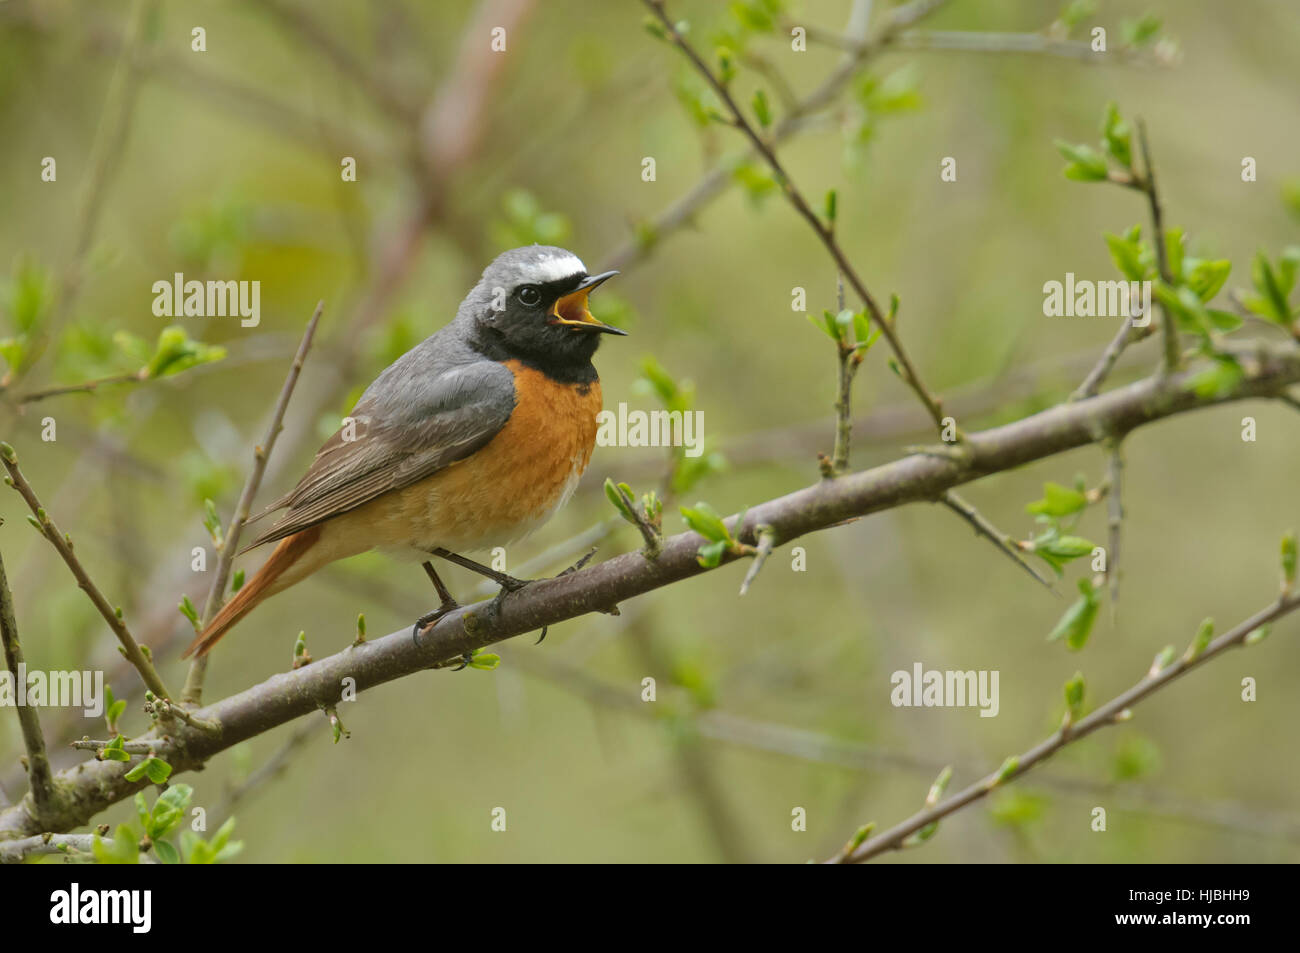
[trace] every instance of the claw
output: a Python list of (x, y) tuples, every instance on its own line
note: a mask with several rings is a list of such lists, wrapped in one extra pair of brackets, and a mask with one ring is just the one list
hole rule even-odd
[(546, 637), (548, 630), (548, 626), (543, 626), (540, 634), (538, 639), (536, 640), (535, 645), (540, 645)]

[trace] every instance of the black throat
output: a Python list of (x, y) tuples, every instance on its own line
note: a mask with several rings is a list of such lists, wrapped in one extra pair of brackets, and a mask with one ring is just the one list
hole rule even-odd
[(556, 348), (553, 343), (544, 348), (527, 348), (510, 341), (496, 328), (480, 328), (470, 343), (474, 350), (493, 361), (502, 362), (513, 359), (561, 383), (572, 384), (589, 384), (599, 379), (592, 359), (598, 343), (594, 334), (568, 331), (562, 333), (572, 336), (571, 346)]

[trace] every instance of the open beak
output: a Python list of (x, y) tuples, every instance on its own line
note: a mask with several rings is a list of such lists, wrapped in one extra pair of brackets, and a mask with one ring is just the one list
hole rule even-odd
[(603, 282), (618, 274), (617, 270), (587, 277), (571, 292), (559, 298), (551, 309), (548, 323), (568, 326), (576, 330), (600, 332), (626, 336), (627, 331), (602, 323), (594, 318), (587, 307), (587, 300), (590, 293)]

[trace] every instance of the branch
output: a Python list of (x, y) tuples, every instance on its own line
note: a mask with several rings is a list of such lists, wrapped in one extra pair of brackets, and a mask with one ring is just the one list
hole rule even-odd
[[(57, 799), (57, 795), (36, 708), (19, 704), (16, 709), (27, 754), (26, 766), (35, 813), (39, 817), (50, 813)], [(0, 558), (0, 634), (6, 666), (12, 678), (15, 691), (21, 682), (20, 667), (25, 663), (19, 639), (13, 602), (2, 558)]]
[[(169, 759), (176, 773), (197, 768), (218, 752), (325, 706), (337, 704), (343, 678), (352, 678), (358, 692), (418, 672), (497, 642), (592, 612), (606, 611), (616, 603), (707, 572), (696, 558), (703, 537), (690, 531), (665, 538), (660, 556), (651, 562), (639, 552), (626, 553), (578, 572), (536, 582), (496, 603), (489, 601), (458, 609), (439, 620), (415, 646), (408, 627), (289, 671), (201, 710), (200, 716), (221, 726), (219, 736), (183, 727), (168, 733), (176, 740)], [(1118, 437), (1144, 425), (1183, 412), (1248, 398), (1269, 398), (1300, 381), (1300, 347), (1288, 342), (1265, 347), (1252, 359), (1243, 359), (1243, 375), (1229, 391), (1214, 395), (1197, 395), (1194, 369), (1166, 377), (1153, 376), (1086, 401), (1058, 406), (1011, 424), (967, 436), (967, 453), (958, 458), (931, 454), (915, 454), (878, 467), (818, 483), (748, 509), (743, 525), (729, 518), (730, 534), (741, 542), (755, 543), (758, 526), (766, 524), (784, 541), (908, 503), (932, 500), (951, 488), (1097, 441), (1098, 432)], [(91, 762), (58, 774), (57, 781), (68, 796), (57, 817), (42, 823), (22, 804), (0, 811), (0, 839), (75, 827), (144, 786), (146, 781), (127, 782), (119, 762)], [(727, 553), (722, 565), (742, 557)]]
[(0, 459), (9, 475), (5, 482), (21, 494), (34, 515), (31, 522), (50, 541), (91, 601), (117, 637), (125, 656), (140, 674), (148, 688), (161, 698), (171, 698), (170, 694), (158, 675), (150, 659), (145, 654), (131, 634), (119, 612), (112, 607), (92, 581), (74, 552), (70, 537), (60, 531), (43, 507), (19, 468), (16, 453), (8, 443), (0, 443)]
[[(949, 0), (912, 0), (891, 10), (873, 37), (845, 56), (843, 63), (774, 125), (770, 138), (772, 145), (778, 145), (804, 129), (812, 115), (836, 99), (850, 83), (863, 65), (871, 56), (892, 44), (901, 31), (946, 4)], [(724, 192), (734, 181), (732, 173), (736, 156), (718, 162), (686, 193), (640, 229), (641, 235), (616, 249), (601, 265), (601, 270), (623, 270), (646, 254), (664, 235), (689, 225), (697, 211)], [(746, 150), (745, 155), (753, 155), (753, 150)]]
[(139, 371), (108, 376), (80, 383), (56, 387), (45, 390), (26, 393), (15, 398), (15, 402), (20, 406), (58, 396), (74, 393), (93, 393), (101, 386), (123, 383), (137, 383), (148, 378), (141, 376)]
[[(1154, 168), (1151, 158), (1145, 122), (1139, 118), (1137, 122), (1138, 135), (1143, 161), (1143, 177), (1139, 185), (1147, 197), (1153, 226), (1153, 238), (1159, 275), (1167, 285), (1174, 285), (1176, 278), (1170, 271), (1167, 253), (1162, 210), (1158, 195)], [(1161, 304), (1160, 309), (1164, 348), (1164, 370), (1175, 371), (1179, 362), (1179, 355), (1177, 331), (1173, 315)]]
[(80, 854), (91, 855), (95, 834), (48, 834), (48, 833), (8, 842), (0, 842), (0, 864), (13, 864), (20, 863), (29, 856), (48, 854), (60, 854), (66, 856)]
[(767, 163), (789, 202), (815, 232), (867, 309), (871, 319), (880, 330), (893, 351), (899, 374), (926, 407), (937, 429), (943, 429), (941, 402), (929, 392), (904, 349), (891, 322), (886, 317), (847, 258), (833, 232), (812, 209), (778, 159), (771, 144), (760, 136), (736, 104), (727, 87), (685, 39), (666, 12), (663, 0), (642, 0), (657, 18), (671, 41), (679, 48), (716, 94), (730, 113), (732, 124), (748, 138), (756, 151)]
[(1004, 783), (1022, 775), (1060, 750), (1101, 728), (1126, 720), (1131, 707), (1176, 679), (1228, 649), (1242, 645), (1251, 633), (1300, 607), (1300, 594), (1274, 603), (1213, 641), (1198, 654), (1189, 652), (1163, 668), (1156, 667), (1137, 683), (1080, 721), (1072, 723), (1068, 716), (1058, 731), (1018, 757), (1008, 758), (1001, 768), (949, 798), (937, 802), (890, 829), (867, 839), (854, 849), (832, 859), (830, 863), (860, 863), (884, 852), (902, 848), (908, 838), (962, 808), (984, 797)]
[(1021, 555), (1021, 550), (1011, 536), (1000, 531), (972, 505), (952, 491), (947, 491), (938, 500), (961, 517), (975, 530), (976, 534), (986, 538), (1027, 573), (1050, 591), (1059, 596), (1051, 580), (1039, 574)]
[[(254, 449), (254, 462), (224, 537), (213, 581), (204, 608), (202, 623), (206, 626), (221, 608), (242, 529), (250, 514), (253, 501), (260, 487), (269, 457), (282, 426), (284, 416), (323, 311), (323, 299), (317, 305), (309, 321), (275, 406), (264, 439)], [(191, 664), (183, 690), (182, 701), (186, 704), (200, 704), (207, 665), (207, 655), (196, 658)]]

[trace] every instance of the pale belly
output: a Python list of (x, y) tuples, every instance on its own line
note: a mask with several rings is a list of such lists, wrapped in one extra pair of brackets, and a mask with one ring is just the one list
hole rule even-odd
[(585, 388), (545, 386), (527, 378), (537, 372), (515, 371), (521, 398), (507, 425), (484, 448), (423, 481), (385, 495), (330, 523), (346, 520), (371, 540), (371, 547), (401, 558), (425, 558), (430, 549), (443, 548), (455, 552), (475, 552), (516, 542), (546, 523), (571, 497), (590, 460), (594, 446), (601, 399), (598, 381)]

